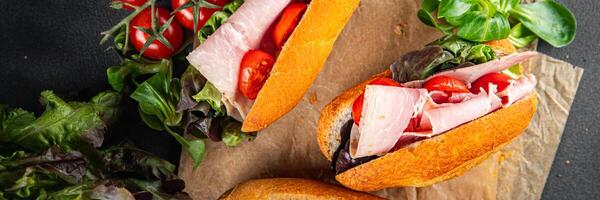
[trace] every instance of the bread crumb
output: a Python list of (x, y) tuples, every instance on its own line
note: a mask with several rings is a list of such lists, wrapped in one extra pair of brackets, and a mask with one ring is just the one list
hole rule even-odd
[(570, 160), (566, 160), (565, 163), (565, 164), (570, 165), (571, 163), (571, 161)]
[(316, 93), (314, 92), (310, 95), (309, 99), (309, 103), (314, 105), (314, 104), (318, 103), (318, 98)]
[(405, 30), (404, 30), (407, 25), (408, 24), (402, 23), (398, 24), (397, 24), (394, 29), (394, 33), (395, 33), (403, 38), (406, 34)]

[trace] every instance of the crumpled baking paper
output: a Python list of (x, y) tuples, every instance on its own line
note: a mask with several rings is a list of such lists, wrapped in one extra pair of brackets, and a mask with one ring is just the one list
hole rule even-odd
[[(440, 37), (439, 31), (425, 26), (416, 18), (416, 13), (420, 6), (420, 1), (394, 0), (363, 0), (338, 40), (324, 68), (319, 77), (295, 109), (260, 133), (254, 141), (246, 142), (235, 148), (226, 147), (221, 143), (207, 142), (207, 152), (204, 161), (196, 171), (192, 170), (192, 161), (186, 153), (182, 153), (179, 174), (186, 182), (186, 191), (195, 199), (216, 199), (223, 193), (238, 184), (250, 179), (276, 177), (296, 177), (316, 179), (335, 184), (334, 175), (328, 168), (329, 163), (320, 153), (316, 137), (316, 128), (321, 109), (343, 91), (385, 69), (404, 53), (422, 48), (426, 44)], [(536, 199), (540, 198), (574, 98), (583, 69), (550, 57), (543, 55), (523, 64), (527, 70), (536, 75), (539, 81), (536, 90), (539, 97), (538, 110), (528, 129), (510, 144), (481, 164), (459, 177), (424, 188), (392, 188), (373, 193), (391, 199)]]

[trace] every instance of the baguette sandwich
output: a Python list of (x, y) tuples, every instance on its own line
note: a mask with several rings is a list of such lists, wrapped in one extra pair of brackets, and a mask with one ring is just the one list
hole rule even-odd
[(299, 102), (319, 73), (333, 47), (334, 43), (355, 9), (359, 5), (359, 0), (246, 0), (240, 8), (223, 24), (191, 53), (186, 58), (222, 95), (222, 101), (229, 116), (243, 123), (242, 132), (252, 132), (263, 129), (288, 112)]
[(276, 178), (274, 179), (265, 179), (251, 180), (238, 185), (228, 191), (219, 198), (223, 200), (235, 200), (239, 199), (250, 200), (269, 199), (276, 200), (280, 199), (291, 200), (298, 199), (307, 200), (316, 199), (314, 200), (329, 199), (346, 199), (350, 200), (354, 199), (359, 200), (375, 200), (384, 199), (368, 194), (354, 191), (341, 187), (320, 182), (314, 180), (294, 178)]
[(322, 110), (318, 126), (318, 141), (322, 154), (329, 160), (339, 182), (345, 186), (358, 191), (373, 191), (390, 187), (410, 186), (423, 187), (458, 176), (481, 162), (522, 133), (528, 125), (536, 110), (537, 100), (535, 92), (536, 78), (530, 74), (520, 74), (520, 63), (536, 56), (537, 52), (516, 53), (514, 47), (506, 40), (495, 41), (481, 44), (469, 42), (455, 37), (445, 37), (428, 45), (423, 49), (405, 54), (386, 71), (342, 93)]

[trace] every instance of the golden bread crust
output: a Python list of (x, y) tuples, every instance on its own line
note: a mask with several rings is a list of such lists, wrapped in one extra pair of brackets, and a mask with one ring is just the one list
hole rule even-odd
[(266, 127), (270, 124), (284, 115), (295, 107), (315, 80), (322, 68), (333, 47), (334, 43), (361, 0), (313, 0), (301, 20), (299, 24), (283, 48), (268, 79), (259, 93), (255, 102), (244, 122), (242, 127), (242, 131), (247, 132), (257, 131)]
[(227, 193), (223, 195), (220, 199), (225, 200), (235, 200), (240, 199), (249, 200), (258, 199), (256, 200), (269, 199), (273, 200), (282, 199), (303, 199), (307, 200), (314, 199), (356, 199), (375, 200), (384, 199), (368, 194), (354, 191), (338, 186), (323, 183), (315, 180), (292, 178), (278, 178), (274, 179), (260, 179), (247, 181), (235, 187)]
[(536, 110), (537, 102), (536, 93), (525, 98), (506, 108), (496, 111), (481, 118), (460, 126), (434, 138), (424, 140), (410, 147), (405, 148), (353, 168), (336, 176), (337, 181), (352, 189), (362, 191), (372, 191), (390, 187), (410, 186), (421, 187), (431, 185), (460, 175), (486, 159), (492, 154), (521, 134), (526, 129)]
[(516, 49), (508, 39), (500, 39), (502, 40), (498, 40), (490, 41), (486, 43), (485, 44), (489, 46), (496, 52), (499, 54), (504, 55), (508, 55), (516, 52), (517, 51)]

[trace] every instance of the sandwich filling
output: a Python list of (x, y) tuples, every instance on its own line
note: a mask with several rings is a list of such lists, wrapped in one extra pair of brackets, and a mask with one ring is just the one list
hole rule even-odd
[[(406, 145), (405, 140), (414, 140), (414, 137), (433, 137), (460, 125), (479, 118), (500, 108), (509, 106), (516, 101), (530, 94), (534, 89), (536, 82), (535, 76), (529, 74), (513, 79), (505, 75), (498, 75), (501, 71), (536, 55), (535, 51), (517, 54), (513, 54), (491, 62), (441, 73), (434, 75), (422, 82), (409, 83), (410, 87), (385, 86), (381, 85), (368, 85), (365, 91), (360, 123), (353, 125), (350, 138), (350, 155), (354, 158), (376, 155), (381, 155)], [(440, 85), (447, 84), (448, 80), (457, 81), (457, 85), (463, 83), (466, 87), (462, 92), (442, 87), (430, 86), (438, 80), (442, 80)], [(493, 76), (506, 77), (505, 80), (493, 79), (480, 79)], [(508, 85), (502, 87), (495, 81), (506, 81)]]
[(192, 65), (211, 83), (222, 93), (222, 101), (226, 108), (228, 115), (242, 122), (250, 110), (258, 92), (266, 80), (275, 62), (275, 58), (299, 21), (307, 7), (307, 3), (289, 0), (246, 0), (238, 10), (197, 48), (186, 57)]
[[(332, 169), (339, 173), (383, 155), (390, 153), (419, 141), (442, 134), (454, 128), (508, 106), (532, 93), (538, 80), (533, 75), (508, 73), (508, 69), (537, 55), (536, 52), (513, 53), (498, 59), (492, 50), (454, 38), (444, 38), (425, 47), (424, 49), (406, 54), (391, 66), (393, 78), (379, 78), (372, 81), (366, 86), (365, 92), (356, 99), (352, 107), (352, 119), (341, 130), (342, 141), (333, 156)], [(467, 56), (474, 53), (483, 55), (479, 57)]]

